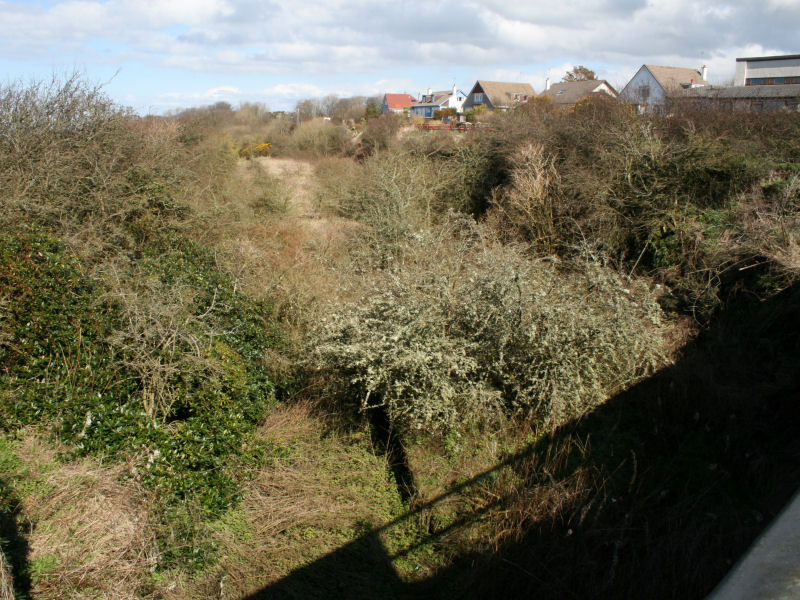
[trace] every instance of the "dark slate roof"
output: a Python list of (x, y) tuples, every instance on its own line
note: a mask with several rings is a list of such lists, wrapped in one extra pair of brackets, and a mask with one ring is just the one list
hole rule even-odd
[(769, 61), (787, 59), (795, 59), (800, 58), (800, 54), (794, 54), (790, 55), (766, 56), (752, 57), (736, 58), (736, 62), (740, 62)]
[(694, 88), (690, 90), (686, 90), (686, 97), (695, 97), (729, 99), (743, 99), (747, 98), (756, 99), (762, 98), (766, 99), (775, 98), (796, 98), (800, 97), (800, 84), (786, 84), (784, 85), (767, 85)]

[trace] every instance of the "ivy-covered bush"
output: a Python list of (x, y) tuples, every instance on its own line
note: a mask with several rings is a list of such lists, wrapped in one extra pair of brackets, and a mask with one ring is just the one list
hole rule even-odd
[(129, 274), (124, 292), (111, 293), (103, 283), (90, 277), (61, 243), (46, 235), (25, 233), (0, 235), (0, 365), (0, 413), (3, 427), (33, 424), (53, 427), (62, 439), (73, 444), (76, 452), (107, 456), (122, 455), (134, 459), (137, 478), (157, 492), (164, 507), (188, 502), (212, 514), (229, 506), (238, 494), (237, 467), (252, 460), (250, 433), (274, 400), (274, 388), (263, 359), (263, 351), (280, 343), (279, 333), (269, 320), (269, 307), (235, 291), (232, 282), (215, 268), (211, 254), (180, 238), (167, 241), (169, 250), (154, 248)]
[(366, 411), (382, 406), (396, 427), (405, 430), (447, 431), (515, 416), (553, 425), (577, 416), (650, 373), (664, 360), (660, 352), (661, 314), (652, 292), (643, 284), (627, 282), (593, 259), (568, 263), (530, 259), (517, 249), (492, 243), (489, 231), (466, 218), (452, 217), (442, 231), (424, 233), (407, 256), (406, 266), (386, 275), (373, 295), (334, 312), (310, 339), (308, 365), (333, 384), (337, 392)]

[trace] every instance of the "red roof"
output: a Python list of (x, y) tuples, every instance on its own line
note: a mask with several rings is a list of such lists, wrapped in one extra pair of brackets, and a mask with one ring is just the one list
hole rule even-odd
[(387, 93), (385, 96), (386, 103), (389, 109), (398, 109), (409, 108), (416, 101), (414, 97), (408, 94), (393, 94)]

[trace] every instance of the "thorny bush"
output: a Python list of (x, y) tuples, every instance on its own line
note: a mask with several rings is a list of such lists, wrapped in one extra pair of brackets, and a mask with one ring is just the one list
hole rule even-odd
[(591, 257), (578, 261), (530, 260), (521, 249), (496, 243), (487, 229), (466, 217), (452, 217), (440, 227), (421, 233), (406, 252), (405, 266), (387, 271), (372, 294), (357, 303), (334, 310), (309, 340), (307, 366), (321, 373), (341, 397), (357, 403), (362, 412), (384, 406), (395, 428), (407, 431), (424, 429), (444, 433), (471, 425), (489, 425), (509, 417), (519, 417), (554, 426), (580, 414), (655, 370), (664, 360), (660, 352), (661, 314), (652, 292), (643, 284), (626, 282)]

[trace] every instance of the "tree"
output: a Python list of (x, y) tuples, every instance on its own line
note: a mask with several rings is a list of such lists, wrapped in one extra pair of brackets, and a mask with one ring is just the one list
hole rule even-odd
[(357, 121), (361, 119), (364, 114), (367, 98), (363, 96), (356, 96), (348, 98), (343, 98), (339, 100), (330, 115), (335, 119), (342, 122), (349, 121)]
[(337, 95), (333, 94), (329, 94), (319, 100), (319, 105), (321, 110), (321, 114), (328, 117), (332, 117), (335, 115), (332, 114), (336, 107), (340, 99)]
[(595, 72), (588, 68), (582, 65), (578, 65), (566, 73), (562, 81), (565, 82), (569, 82), (593, 80), (597, 79)]
[(322, 114), (321, 101), (317, 98), (311, 98), (298, 101), (295, 108), (295, 112), (299, 121), (304, 121), (312, 119)]
[(372, 98), (367, 101), (364, 116), (366, 120), (379, 117), (383, 114), (382, 113), (380, 103), (376, 99)]

